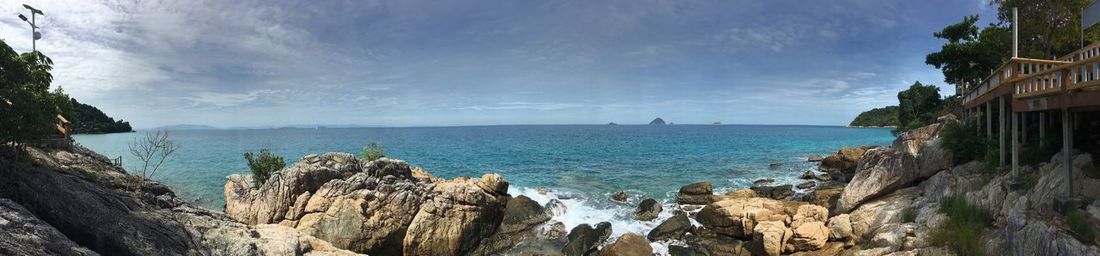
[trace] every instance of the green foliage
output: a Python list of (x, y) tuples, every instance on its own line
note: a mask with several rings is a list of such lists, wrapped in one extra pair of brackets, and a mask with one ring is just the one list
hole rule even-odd
[(246, 161), (257, 184), (262, 184), (275, 172), (285, 167), (285, 162), (283, 157), (272, 154), (269, 149), (265, 148), (259, 150), (258, 157), (251, 152), (244, 152), (243, 157)]
[[(1092, 0), (1003, 0), (999, 1), (998, 16), (999, 21), (1007, 28), (1012, 18), (1012, 7), (1018, 7), (1020, 47), (1021, 57), (1041, 58), (1046, 59), (1059, 57), (1077, 50), (1080, 46), (1080, 11), (1089, 4)], [(1100, 32), (1094, 28), (1085, 30), (1086, 44), (1100, 38)], [(1010, 43), (1012, 38), (1008, 38), (1006, 42)]]
[(911, 85), (909, 89), (899, 92), (897, 96), (899, 101), (898, 112), (897, 118), (899, 125), (894, 131), (895, 134), (924, 126), (933, 123), (941, 112), (943, 101), (939, 93), (939, 88), (933, 85), (923, 85), (919, 81)]
[(75, 110), (75, 119), (70, 119), (72, 122), (73, 133), (89, 133), (93, 134), (108, 133), (129, 132), (133, 131), (129, 123), (125, 121), (121, 120), (116, 121), (112, 118), (108, 116), (96, 107), (81, 103), (75, 99), (71, 99), (71, 105)]
[(916, 221), (917, 213), (916, 209), (909, 207), (911, 208), (907, 208), (902, 211), (902, 222), (905, 223), (911, 223)]
[(964, 17), (963, 22), (949, 25), (939, 32), (934, 33), (935, 37), (947, 40), (939, 52), (930, 53), (926, 57), (925, 63), (933, 66), (942, 71), (947, 83), (958, 85), (967, 84), (974, 85), (978, 84), (1000, 66), (1011, 55), (1010, 50), (1011, 32), (1007, 27), (999, 26), (990, 26), (979, 30), (975, 23), (978, 21), (978, 15)]
[(976, 204), (971, 204), (962, 197), (957, 195), (945, 198), (940, 202), (940, 212), (945, 213), (949, 218), (939, 226), (933, 229), (931, 235), (932, 245), (945, 246), (952, 250), (959, 255), (985, 255), (984, 246), (981, 237), (984, 229), (992, 224), (992, 218), (986, 211)]
[(369, 161), (373, 161), (384, 157), (383, 145), (378, 142), (370, 142), (365, 145), (362, 154), (361, 152), (361, 157)]
[(1065, 223), (1077, 238), (1081, 241), (1088, 244), (1092, 244), (1096, 236), (1095, 231), (1078, 209), (1070, 209), (1066, 214), (1064, 221)]
[(56, 125), (58, 122), (57, 115), (62, 115), (71, 119), (72, 107), (68, 102), (68, 96), (60, 88), (49, 92), (49, 87), (52, 80), (52, 60), (39, 52), (33, 52), (17, 54), (4, 41), (0, 39), (0, 125), (0, 144), (11, 142), (24, 143), (59, 135)]
[(941, 141), (943, 148), (951, 152), (955, 163), (965, 163), (974, 160), (978, 160), (983, 158), (987, 150), (987, 141), (983, 136), (978, 134), (978, 122), (972, 121), (965, 121), (950, 124), (944, 128), (940, 135), (944, 138)]
[(875, 126), (879, 127), (892, 126), (898, 126), (898, 122), (897, 118), (898, 108), (897, 106), (888, 106), (881, 108), (875, 108), (860, 114), (848, 125), (851, 126)]
[(999, 147), (995, 140), (987, 140), (986, 147), (985, 158), (984, 162), (986, 166), (986, 170), (995, 170), (999, 167), (1000, 159), (1000, 154)]
[(1018, 183), (1018, 190), (1025, 191), (1030, 191), (1037, 184), (1039, 176), (1033, 171), (1020, 171), (1015, 178)]

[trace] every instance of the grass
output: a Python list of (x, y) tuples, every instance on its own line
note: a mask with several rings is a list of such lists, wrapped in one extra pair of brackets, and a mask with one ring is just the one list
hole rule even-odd
[(1073, 233), (1075, 237), (1082, 242), (1088, 244), (1093, 244), (1096, 235), (1095, 231), (1078, 209), (1071, 209), (1066, 214), (1064, 221)]
[(907, 208), (902, 211), (902, 219), (903, 223), (910, 223), (915, 222), (917, 217), (917, 213), (915, 209), (911, 207)]
[(932, 230), (932, 244), (939, 246), (945, 246), (960, 255), (986, 255), (981, 237), (985, 228), (989, 226), (992, 222), (992, 217), (984, 209), (979, 206), (969, 202), (964, 198), (956, 195), (941, 200), (940, 205), (940, 212), (945, 214), (949, 217), (944, 223)]

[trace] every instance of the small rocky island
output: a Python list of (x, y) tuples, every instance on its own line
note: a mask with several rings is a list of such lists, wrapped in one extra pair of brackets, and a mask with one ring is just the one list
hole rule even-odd
[(649, 125), (666, 125), (666, 123), (662, 118), (658, 117), (659, 118), (656, 118), (649, 123)]

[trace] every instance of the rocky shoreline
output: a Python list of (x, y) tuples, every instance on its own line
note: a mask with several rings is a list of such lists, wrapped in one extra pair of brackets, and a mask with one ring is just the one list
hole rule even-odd
[[(632, 215), (639, 220), (660, 222), (646, 233), (620, 232), (609, 221), (569, 226), (553, 218), (573, 210), (554, 197), (542, 204), (526, 196), (509, 194), (509, 183), (498, 174), (442, 179), (394, 158), (366, 161), (345, 153), (310, 155), (274, 174), (263, 184), (256, 184), (249, 175), (230, 175), (224, 187), (225, 213), (195, 207), (176, 197), (170, 188), (154, 183), (137, 192), (128, 185), (135, 179), (103, 157), (79, 146), (62, 149), (28, 147), (26, 158), (4, 157), (0, 167), (0, 254), (33, 255), (547, 255), (952, 255), (954, 250), (931, 243), (931, 231), (946, 221), (938, 201), (951, 195), (959, 195), (991, 212), (994, 226), (981, 230), (983, 244), (991, 255), (1100, 255), (1094, 241), (1080, 241), (1068, 232), (1051, 205), (1054, 195), (1066, 190), (1065, 175), (1057, 161), (1027, 170), (1038, 175), (1034, 187), (1017, 187), (1009, 175), (985, 170), (980, 162), (952, 164), (950, 153), (939, 146), (939, 131), (954, 118), (946, 117), (936, 124), (901, 134), (890, 147), (845, 148), (827, 157), (811, 157), (809, 161), (820, 162), (820, 172), (806, 172), (800, 184), (779, 184), (763, 179), (751, 187), (717, 194), (707, 181), (684, 185), (675, 195), (675, 204), (663, 205), (652, 199), (640, 200)], [(1100, 198), (1100, 180), (1085, 176), (1081, 170), (1096, 168), (1090, 154), (1075, 154), (1073, 181), (1083, 183), (1078, 195)], [(1083, 206), (1091, 224), (1100, 220), (1100, 201)]]

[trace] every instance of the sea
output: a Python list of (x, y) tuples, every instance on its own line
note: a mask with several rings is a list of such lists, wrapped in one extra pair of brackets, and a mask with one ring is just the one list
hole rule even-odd
[[(380, 142), (387, 157), (405, 160), (412, 166), (418, 166), (438, 177), (451, 178), (462, 176), (479, 177), (485, 173), (499, 173), (510, 183), (509, 193), (514, 196), (524, 195), (544, 204), (556, 197), (568, 207), (565, 213), (553, 218), (564, 223), (567, 229), (583, 223), (612, 222), (614, 237), (627, 231), (644, 234), (670, 216), (675, 202), (675, 193), (681, 186), (700, 181), (711, 181), (717, 193), (733, 189), (750, 187), (754, 180), (766, 178), (776, 179), (775, 184), (798, 184), (800, 175), (808, 170), (817, 171), (816, 163), (807, 162), (808, 155), (826, 156), (844, 146), (887, 145), (895, 138), (887, 128), (853, 128), (836, 126), (766, 125), (509, 125), (493, 126), (370, 128), (306, 128), (170, 131), (170, 139), (181, 146), (151, 178), (170, 186), (182, 197), (206, 208), (224, 210), (223, 186), (228, 175), (249, 172), (242, 153), (267, 148), (286, 159), (288, 167), (305, 155), (337, 151), (358, 154), (367, 142)], [(121, 157), (125, 170), (136, 170), (140, 162), (128, 152), (128, 145), (147, 131), (140, 132), (73, 136), (78, 143), (110, 158)], [(632, 219), (632, 211), (644, 198), (653, 198), (663, 203), (665, 209), (655, 221), (639, 221)], [(610, 194), (623, 190), (630, 196), (626, 203), (610, 200)]]

